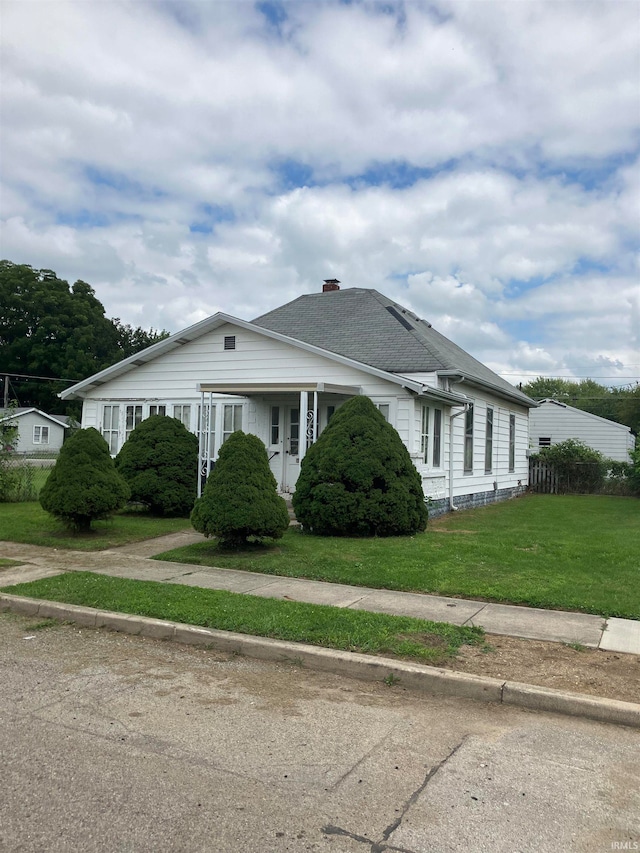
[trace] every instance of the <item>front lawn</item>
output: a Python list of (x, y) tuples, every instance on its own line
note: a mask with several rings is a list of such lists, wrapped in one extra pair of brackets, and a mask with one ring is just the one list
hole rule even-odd
[(328, 606), (266, 599), (255, 596), (162, 583), (109, 577), (88, 572), (73, 572), (27, 583), (6, 587), (2, 592), (190, 624), (251, 635), (268, 637), (343, 650), (376, 654), (389, 654), (437, 665), (455, 656), (461, 645), (481, 645), (485, 639), (482, 629), (460, 627), (418, 619), (342, 609)]
[(292, 528), (270, 548), (251, 547), (241, 552), (221, 551), (213, 541), (174, 550), (155, 557), (159, 559), (373, 587), (482, 599), (640, 619), (640, 500), (608, 496), (528, 495), (520, 499), (450, 515), (430, 523), (426, 533), (407, 538), (367, 539), (314, 537)]
[(0, 541), (3, 540), (66, 549), (91, 551), (105, 549), (160, 536), (191, 528), (189, 520), (177, 518), (155, 518), (144, 511), (122, 511), (109, 520), (95, 521), (91, 532), (84, 534), (75, 534), (69, 531), (59, 522), (43, 510), (38, 502), (0, 503)]

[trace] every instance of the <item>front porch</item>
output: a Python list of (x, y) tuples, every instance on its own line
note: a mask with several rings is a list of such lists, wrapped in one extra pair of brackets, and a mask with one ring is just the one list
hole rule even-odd
[[(201, 475), (198, 486), (199, 494), (217, 456), (220, 446), (234, 429), (242, 429), (258, 436), (267, 448), (270, 466), (282, 495), (293, 493), (299, 475), (301, 462), (307, 450), (326, 426), (335, 410), (345, 399), (362, 394), (362, 389), (356, 386), (337, 385), (332, 383), (258, 382), (254, 383), (200, 383), (198, 389), (201, 395), (199, 427), (199, 454)], [(234, 406), (221, 402), (233, 397), (239, 401)], [(220, 403), (221, 412), (216, 410)]]

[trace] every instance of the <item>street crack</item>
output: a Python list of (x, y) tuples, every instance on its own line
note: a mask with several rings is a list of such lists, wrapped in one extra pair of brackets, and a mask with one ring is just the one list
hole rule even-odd
[(406, 801), (399, 816), (383, 830), (380, 841), (376, 841), (369, 838), (349, 831), (341, 827), (329, 824), (322, 827), (322, 832), (327, 835), (337, 835), (347, 837), (357, 842), (369, 845), (369, 853), (384, 853), (388, 851), (392, 853), (416, 853), (406, 848), (387, 843), (393, 832), (398, 829), (407, 813), (436, 774), (444, 767), (463, 745), (467, 738), (463, 738), (439, 763), (430, 768), (422, 782)]

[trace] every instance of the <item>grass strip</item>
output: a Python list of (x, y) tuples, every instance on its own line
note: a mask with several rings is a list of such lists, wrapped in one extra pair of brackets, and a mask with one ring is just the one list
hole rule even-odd
[(106, 549), (168, 534), (191, 528), (190, 520), (182, 518), (157, 518), (142, 510), (123, 511), (106, 520), (94, 521), (92, 531), (83, 534), (70, 532), (56, 519), (44, 511), (38, 502), (0, 503), (0, 540), (73, 550), (90, 551)]
[(86, 572), (73, 572), (4, 588), (2, 592), (179, 622), (251, 635), (305, 643), (341, 650), (374, 654), (387, 654), (437, 665), (456, 655), (461, 645), (481, 645), (484, 641), (484, 633), (480, 628), (460, 627), (419, 619), (343, 609), (330, 606), (266, 599), (256, 596), (155, 582), (117, 578)]
[(292, 529), (270, 547), (251, 546), (239, 551), (222, 550), (214, 540), (156, 555), (156, 559), (384, 589), (430, 593), (556, 609), (640, 619), (640, 501), (634, 497), (531, 495), (519, 499), (450, 515), (429, 523), (426, 533), (410, 537), (370, 538), (337, 538), (314, 536)]

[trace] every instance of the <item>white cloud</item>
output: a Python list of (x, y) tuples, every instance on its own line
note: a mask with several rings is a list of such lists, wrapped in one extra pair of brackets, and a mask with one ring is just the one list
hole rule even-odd
[[(638, 162), (640, 82), (637, 13), (634, 3), (445, 2), (404, 4), (395, 10), (375, 4), (290, 3), (278, 36), (252, 3), (36, 3), (8, 1), (3, 4), (2, 256), (93, 283), (109, 314), (137, 324), (176, 329), (219, 309), (248, 318), (320, 286), (323, 277), (338, 276), (345, 286), (375, 287), (415, 310), (476, 355), (503, 369), (551, 371), (567, 364), (637, 363), (640, 267), (633, 247), (640, 233), (640, 184)], [(385, 180), (344, 183), (343, 177), (402, 168), (431, 168), (403, 188)], [(295, 177), (294, 162), (305, 163), (322, 186)]]

